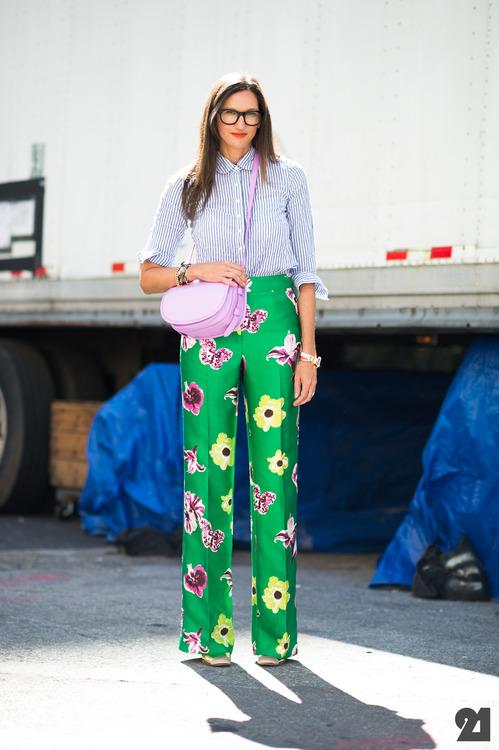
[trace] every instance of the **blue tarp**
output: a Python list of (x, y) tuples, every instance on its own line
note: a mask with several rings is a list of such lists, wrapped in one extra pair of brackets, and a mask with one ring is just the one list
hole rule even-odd
[[(320, 373), (321, 382), (313, 401), (301, 407), (299, 459), (299, 506), (298, 543), (302, 549), (329, 551), (382, 551), (395, 532), (403, 518), (420, 472), (420, 454), (448, 385), (449, 376), (424, 373), (365, 371), (324, 371)], [(169, 533), (183, 523), (183, 477), (181, 387), (178, 364), (158, 363), (149, 365), (99, 409), (90, 428), (88, 444), (88, 477), (79, 502), (79, 512), (85, 529), (92, 534), (105, 535), (108, 541), (115, 541), (119, 531), (147, 525)], [(244, 407), (238, 410), (234, 506), (234, 542), (247, 547), (250, 542), (248, 460)]]
[(450, 387), (423, 452), (423, 471), (405, 518), (378, 564), (369, 586), (384, 584), (411, 585), (416, 563), (430, 543), (436, 543), (446, 553), (457, 546), (463, 533), (467, 534), (475, 551), (485, 568), (493, 600), (499, 600), (499, 336), (479, 336), (472, 342)]
[[(482, 339), (471, 348), (450, 388), (453, 376), (441, 373), (368, 370), (319, 370), (319, 386), (313, 400), (300, 409), (298, 544), (300, 549), (343, 552), (383, 552), (371, 584), (392, 583), (411, 585), (415, 562), (433, 540), (456, 546), (461, 533), (466, 530), (489, 571), (492, 588), (498, 589), (498, 472), (497, 452), (499, 396), (499, 339)], [(88, 444), (89, 473), (78, 505), (83, 528), (90, 534), (105, 535), (108, 541), (115, 541), (119, 531), (147, 525), (169, 533), (183, 524), (183, 472), (181, 387), (178, 363), (150, 364), (98, 410), (90, 430)], [(239, 409), (237, 433), (234, 510), (234, 543), (239, 546), (250, 547), (248, 459), (244, 407)], [(434, 424), (434, 429), (421, 461), (423, 449)], [(496, 583), (491, 569), (495, 562)]]
[(125, 530), (148, 525), (168, 533), (183, 523), (183, 458), (180, 446), (181, 395), (179, 365), (169, 363), (148, 365), (134, 379), (99, 408), (90, 427), (87, 449), (88, 474), (78, 505), (83, 528), (90, 534), (106, 536), (107, 541), (115, 541), (118, 533)]

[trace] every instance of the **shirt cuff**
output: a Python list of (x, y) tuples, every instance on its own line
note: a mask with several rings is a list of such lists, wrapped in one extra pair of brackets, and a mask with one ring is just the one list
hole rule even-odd
[(315, 286), (315, 294), (316, 298), (321, 299), (328, 300), (329, 296), (328, 289), (326, 288), (317, 274), (303, 271), (304, 272), (298, 272), (292, 275), (294, 285), (299, 295), (299, 286), (303, 283), (314, 282)]
[(160, 265), (167, 266), (173, 265), (170, 261), (169, 254), (163, 250), (155, 248), (151, 248), (145, 247), (137, 254), (137, 259), (140, 264), (145, 260), (149, 260)]

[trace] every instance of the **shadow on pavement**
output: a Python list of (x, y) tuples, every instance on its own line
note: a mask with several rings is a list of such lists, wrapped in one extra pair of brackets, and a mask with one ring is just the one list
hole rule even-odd
[(240, 721), (214, 717), (207, 719), (212, 732), (230, 732), (240, 737), (271, 747), (311, 750), (424, 750), (437, 747), (432, 739), (422, 728), (423, 720), (404, 718), (381, 706), (363, 703), (321, 678), (294, 658), (282, 666), (265, 668), (300, 699), (301, 703), (290, 700), (268, 688), (234, 662), (230, 667), (218, 668), (206, 665), (199, 659), (190, 659), (182, 662), (227, 695), (241, 711), (251, 718)]

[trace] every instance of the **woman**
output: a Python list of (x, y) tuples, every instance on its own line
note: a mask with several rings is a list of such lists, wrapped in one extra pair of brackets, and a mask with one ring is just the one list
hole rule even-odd
[[(315, 297), (327, 299), (329, 294), (316, 273), (312, 218), (306, 177), (299, 163), (274, 153), (271, 118), (261, 87), (254, 76), (236, 73), (225, 76), (214, 84), (206, 103), (201, 124), (197, 162), (176, 172), (168, 181), (160, 200), (146, 247), (137, 255), (141, 265), (140, 287), (146, 293), (163, 292), (177, 283), (191, 283), (196, 279), (248, 287), (246, 316), (241, 326), (226, 337), (199, 340), (180, 336), (180, 367), (183, 407), (184, 471), (184, 519), (182, 561), (182, 610), (179, 650), (200, 655), (204, 662), (216, 666), (230, 665), (234, 641), (232, 614), (232, 555), (234, 464), (239, 385), (242, 381), (248, 437), (251, 494), (252, 642), (258, 665), (276, 665), (297, 653), (296, 593), (296, 539), (299, 408), (314, 396), (319, 363), (315, 343)], [(245, 218), (253, 156), (258, 151), (261, 161), (250, 222), (246, 269), (244, 259)], [(197, 252), (196, 262), (182, 267), (174, 265), (176, 251), (189, 225)]]

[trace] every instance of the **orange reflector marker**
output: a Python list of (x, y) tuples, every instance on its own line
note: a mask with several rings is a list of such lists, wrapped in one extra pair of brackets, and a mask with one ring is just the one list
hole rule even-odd
[(430, 344), (435, 343), (436, 339), (433, 335), (429, 334), (418, 334), (420, 335), (416, 335), (416, 342), (419, 344), (423, 344), (427, 345)]

